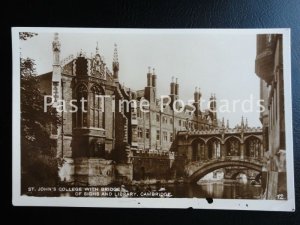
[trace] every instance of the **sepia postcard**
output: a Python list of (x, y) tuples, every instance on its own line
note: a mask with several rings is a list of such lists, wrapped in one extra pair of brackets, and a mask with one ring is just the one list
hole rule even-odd
[(285, 211), (295, 211), (295, 196), (294, 189), (291, 81), (290, 29), (105, 29), (73, 28), (23, 28), (12, 28), (13, 60), (13, 206), (63, 206), (80, 207), (181, 208)]

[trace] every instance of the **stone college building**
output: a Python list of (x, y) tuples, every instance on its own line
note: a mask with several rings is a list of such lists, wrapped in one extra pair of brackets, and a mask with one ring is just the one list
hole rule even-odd
[[(182, 107), (178, 102), (180, 90), (178, 80), (171, 78), (169, 99), (160, 99), (157, 93), (157, 82), (159, 78), (154, 69), (150, 69), (145, 76), (146, 85), (143, 89), (135, 91), (119, 83), (119, 76), (121, 76), (118, 59), (117, 46), (113, 49), (114, 53), (111, 70), (106, 64), (97, 45), (95, 52), (89, 56), (81, 52), (74, 56), (61, 60), (60, 56), (62, 47), (57, 32), (52, 43), (53, 55), (53, 71), (39, 76), (42, 92), (53, 97), (53, 106), (58, 105), (60, 100), (67, 102), (73, 101), (79, 110), (73, 112), (67, 106), (65, 110), (59, 113), (62, 119), (60, 127), (51, 127), (52, 137), (56, 144), (52, 147), (57, 149), (57, 157), (64, 159), (64, 163), (59, 172), (61, 181), (72, 184), (83, 185), (107, 185), (114, 182), (129, 183), (133, 180), (156, 179), (172, 179), (183, 176), (184, 163), (194, 160), (207, 159), (211, 156), (219, 157), (217, 153), (210, 153), (210, 148), (205, 148), (208, 153), (202, 153), (200, 148), (183, 154), (177, 158), (177, 135), (183, 132), (199, 132), (207, 136), (210, 131), (226, 133), (224, 122), (218, 120), (216, 110), (216, 97), (211, 95), (209, 109), (200, 109), (201, 93), (197, 87), (194, 93), (194, 104)], [(140, 103), (145, 100), (149, 102), (147, 113), (140, 107)], [(257, 136), (261, 135), (260, 130), (249, 130), (249, 136), (253, 131)], [(238, 133), (244, 131), (244, 129), (236, 129)], [(237, 152), (236, 156), (241, 155), (233, 148), (232, 152)], [(101, 99), (96, 95), (107, 96)], [(230, 154), (229, 145), (227, 153), (222, 155)], [(262, 156), (259, 151), (256, 156)], [(123, 100), (125, 104), (118, 104)], [(204, 158), (200, 155), (208, 156)]]

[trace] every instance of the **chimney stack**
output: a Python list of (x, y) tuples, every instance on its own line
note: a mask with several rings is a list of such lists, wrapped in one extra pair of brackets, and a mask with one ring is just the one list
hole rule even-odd
[(147, 78), (147, 85), (148, 87), (152, 87), (152, 79), (151, 68), (149, 65), (148, 69)]

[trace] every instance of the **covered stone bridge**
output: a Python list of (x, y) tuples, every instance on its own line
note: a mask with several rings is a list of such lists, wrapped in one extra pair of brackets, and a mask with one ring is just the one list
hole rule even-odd
[(259, 171), (262, 169), (263, 148), (262, 139), (262, 129), (260, 128), (236, 127), (238, 128), (218, 128), (213, 130), (197, 131), (181, 131), (177, 133), (177, 144), (176, 155), (184, 164), (184, 174), (189, 178), (188, 181), (194, 181), (217, 169), (235, 166), (239, 166)]

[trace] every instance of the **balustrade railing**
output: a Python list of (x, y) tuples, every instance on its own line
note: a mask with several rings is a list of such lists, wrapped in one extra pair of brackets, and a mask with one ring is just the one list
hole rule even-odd
[(261, 164), (262, 162), (262, 158), (251, 157), (245, 156), (243, 158), (240, 156), (227, 156), (223, 157), (220, 157), (208, 159), (202, 159), (195, 161), (191, 161), (190, 164), (193, 165), (202, 165), (208, 163), (218, 162), (231, 161), (239, 161), (250, 162), (256, 164)]

